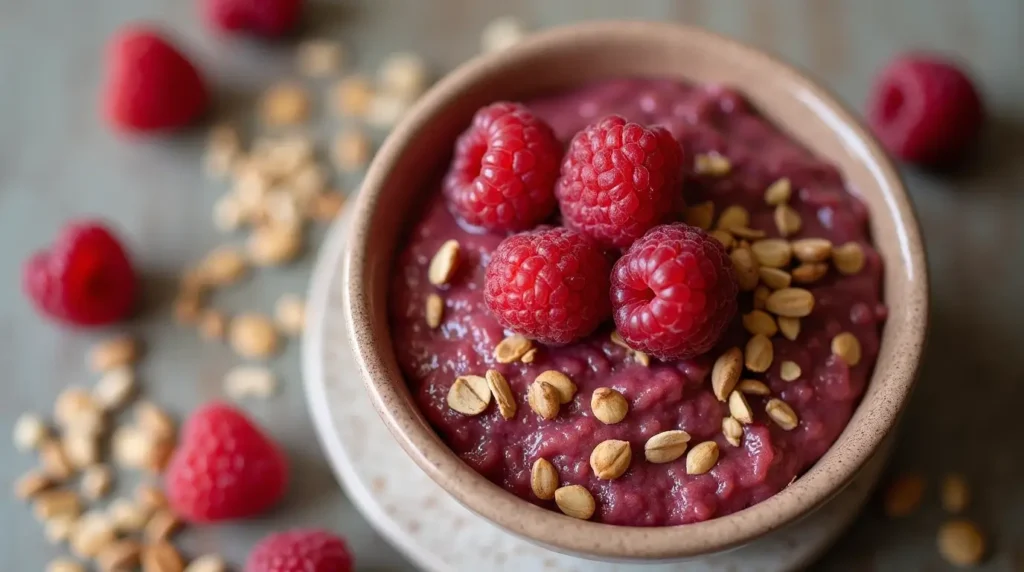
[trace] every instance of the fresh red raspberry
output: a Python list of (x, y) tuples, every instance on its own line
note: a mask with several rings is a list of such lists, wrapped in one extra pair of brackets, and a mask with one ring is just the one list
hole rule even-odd
[(245, 567), (245, 572), (350, 572), (353, 568), (353, 560), (343, 539), (329, 532), (321, 530), (294, 530), (268, 536), (259, 542), (251, 551)]
[(494, 251), (486, 269), (484, 297), (489, 310), (504, 327), (539, 342), (557, 345), (567, 344), (592, 332), (610, 313), (608, 293), (610, 264), (597, 245), (581, 234), (565, 227), (540, 229), (507, 237)]
[(895, 59), (883, 70), (874, 87), (868, 115), (874, 132), (891, 153), (908, 162), (934, 166), (959, 159), (976, 139), (984, 119), (983, 103), (970, 78), (953, 63), (932, 55), (908, 54)]
[(618, 116), (609, 116), (585, 128), (573, 138), (563, 161), (556, 191), (565, 224), (591, 237), (605, 247), (626, 248), (653, 226), (668, 219), (681, 196), (680, 180), (682, 161), (681, 146), (666, 129), (659, 127), (647, 128)]
[(241, 412), (225, 404), (215, 402), (206, 405), (194, 412), (183, 428), (180, 445), (173, 455), (165, 475), (168, 499), (175, 512), (185, 520), (196, 523), (210, 522), (252, 517), (264, 512), (279, 501), (284, 495), (288, 479), (288, 468), (286, 458), (277, 445)]
[(80, 326), (93, 326), (114, 323), (126, 317), (133, 308), (136, 295), (136, 274), (125, 250), (111, 231), (97, 221), (71, 221), (63, 229), (49, 250), (37, 252), (23, 266), (23, 288), (41, 312), (64, 323)]
[(272, 38), (281, 36), (293, 30), (299, 22), (305, 0), (200, 0), (202, 14), (208, 25), (213, 29), (230, 33), (247, 32), (260, 36)]
[(611, 276), (611, 299), (614, 320), (618, 331), (631, 348), (643, 351), (661, 359), (684, 359), (707, 352), (715, 345), (736, 313), (738, 286), (734, 276), (730, 258), (720, 243), (700, 229), (679, 223), (656, 226), (634, 243), (615, 264)]
[(452, 163), (444, 182), (444, 189), (452, 211), (470, 224), (493, 231), (517, 231), (530, 229), (548, 217), (555, 208), (554, 185), (558, 175), (561, 146), (549, 126), (520, 104), (501, 102), (480, 109), (475, 115), (472, 124), (457, 140)]
[(102, 99), (105, 118), (113, 127), (125, 131), (151, 131), (172, 129), (184, 126), (196, 120), (207, 108), (209, 97), (203, 80), (196, 68), (172, 43), (157, 30), (147, 26), (129, 26), (119, 31), (108, 44), (106, 55), (106, 76)]

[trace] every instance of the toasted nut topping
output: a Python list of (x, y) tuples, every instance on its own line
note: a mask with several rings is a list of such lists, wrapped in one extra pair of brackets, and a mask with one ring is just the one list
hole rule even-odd
[(144, 572), (183, 572), (184, 566), (181, 556), (173, 546), (166, 542), (160, 542), (146, 546), (143, 550), (142, 557), (142, 563)]
[(46, 426), (41, 417), (35, 414), (25, 413), (18, 418), (15, 424), (13, 432), (13, 442), (16, 448), (20, 451), (25, 452), (37, 449), (47, 439), (48, 433)]
[(111, 437), (111, 443), (112, 457), (117, 464), (125, 467), (141, 469), (149, 465), (157, 445), (158, 437), (134, 426), (125, 425), (118, 428)]
[(720, 401), (724, 402), (732, 391), (738, 381), (743, 368), (743, 354), (739, 348), (734, 347), (729, 349), (718, 358), (715, 362), (712, 369), (711, 377), (713, 393)]
[(93, 389), (92, 396), (97, 405), (106, 411), (113, 411), (123, 406), (131, 396), (134, 391), (135, 385), (134, 371), (129, 366), (122, 366), (108, 371), (101, 377)]
[(721, 230), (713, 230), (709, 232), (710, 236), (718, 241), (727, 250), (731, 249), (735, 241), (733, 235), (727, 231)]
[(763, 239), (766, 235), (765, 231), (746, 227), (732, 227), (727, 230), (737, 238), (752, 240)]
[(764, 285), (759, 285), (755, 290), (753, 296), (753, 308), (757, 310), (764, 310), (766, 307), (766, 302), (771, 293), (771, 289)]
[(496, 361), (501, 364), (512, 363), (521, 359), (532, 347), (532, 341), (520, 335), (516, 334), (505, 338), (494, 348), (493, 354)]
[(713, 441), (705, 441), (694, 446), (689, 452), (686, 457), (686, 467), (687, 473), (693, 475), (706, 473), (712, 469), (717, 462), (719, 455), (719, 449), (717, 443)]
[(56, 545), (67, 541), (77, 523), (77, 515), (67, 514), (61, 514), (45, 520), (44, 527), (44, 534), (50, 543)]
[(810, 284), (824, 277), (828, 271), (828, 266), (824, 263), (805, 263), (792, 270), (792, 278), (795, 282), (803, 284)]
[(163, 508), (167, 506), (167, 501), (163, 492), (152, 484), (142, 483), (135, 488), (135, 499), (139, 506), (147, 510), (154, 510), (158, 508)]
[(795, 362), (787, 360), (780, 363), (780, 376), (784, 381), (791, 382), (800, 378), (802, 371), (799, 365)]
[(137, 358), (138, 352), (137, 342), (133, 338), (126, 336), (122, 336), (103, 341), (98, 344), (90, 351), (89, 358), (90, 368), (101, 373), (120, 366), (133, 364)]
[(47, 520), (60, 515), (64, 515), (77, 516), (81, 511), (81, 498), (73, 491), (62, 489), (50, 490), (39, 493), (35, 496), (33, 508), (36, 516), (41, 520)]
[(645, 456), (648, 461), (654, 463), (667, 463), (675, 460), (681, 457), (685, 452), (688, 446), (690, 440), (690, 436), (686, 431), (680, 430), (669, 430), (657, 434), (651, 437), (645, 444)]
[(792, 248), (794, 255), (801, 261), (807, 263), (813, 263), (824, 262), (830, 257), (832, 249), (832, 244), (830, 240), (822, 238), (806, 238), (793, 241)]
[(262, 97), (260, 104), (260, 115), (263, 122), (271, 126), (278, 126), (293, 125), (304, 122), (308, 116), (309, 104), (308, 94), (302, 86), (292, 83), (281, 83), (270, 88)]
[(327, 77), (337, 72), (343, 61), (344, 52), (341, 46), (334, 42), (322, 39), (312, 39), (302, 42), (297, 48), (297, 66), (302, 73), (310, 77)]
[(52, 487), (54, 483), (49, 477), (38, 471), (34, 470), (25, 474), (16, 481), (14, 485), (14, 493), (16, 497), (22, 500), (27, 500)]
[(788, 202), (792, 193), (791, 181), (787, 178), (780, 178), (769, 186), (765, 191), (764, 197), (765, 201), (768, 205), (776, 206)]
[(733, 263), (735, 276), (740, 289), (744, 291), (749, 291), (753, 290), (757, 287), (759, 280), (759, 267), (750, 250), (745, 248), (736, 248), (730, 253), (730, 257)]
[(247, 270), (246, 261), (243, 255), (237, 248), (230, 246), (223, 246), (214, 249), (200, 262), (198, 270), (203, 279), (210, 285), (221, 286), (232, 284), (242, 278)]
[(360, 75), (352, 75), (338, 81), (333, 88), (331, 97), (333, 110), (340, 116), (364, 117), (369, 111), (374, 95), (369, 79)]
[(532, 348), (525, 353), (519, 360), (523, 363), (529, 364), (534, 362), (536, 358), (537, 352), (537, 348)]
[(279, 346), (277, 333), (271, 320), (262, 314), (250, 313), (237, 316), (231, 322), (229, 330), (229, 342), (234, 351), (241, 356), (249, 358), (266, 358), (277, 352)]
[(294, 294), (284, 294), (279, 298), (275, 304), (275, 319), (279, 328), (286, 334), (291, 335), (298, 335), (302, 333), (305, 325), (306, 308), (304, 299)]
[(757, 261), (762, 267), (777, 268), (783, 268), (789, 265), (793, 253), (789, 242), (782, 239), (766, 239), (754, 242), (751, 247), (752, 252)]
[(517, 410), (517, 405), (511, 389), (506, 379), (501, 373), (496, 370), (491, 369), (486, 372), (485, 377), (488, 387), (494, 398), (498, 406), (500, 415), (506, 420), (514, 417)]
[(67, 459), (75, 469), (80, 470), (99, 462), (99, 445), (96, 435), (77, 431), (65, 432), (60, 441)]
[(561, 372), (554, 370), (548, 370), (538, 375), (535, 381), (546, 383), (552, 386), (558, 392), (559, 404), (565, 404), (571, 402), (577, 390), (577, 386), (568, 376)]
[(48, 440), (43, 443), (40, 448), (40, 459), (44, 472), (49, 476), (58, 481), (62, 481), (70, 477), (73, 472), (73, 467), (67, 458), (64, 449), (58, 441)]
[(541, 381), (536, 381), (528, 387), (527, 398), (528, 404), (535, 413), (545, 420), (553, 420), (558, 416), (559, 410), (559, 403), (560, 397), (557, 389), (548, 383)]
[(632, 353), (634, 360), (639, 364), (645, 367), (650, 367), (650, 359), (649, 355), (642, 351), (634, 350)]
[(54, 419), (58, 425), (65, 429), (72, 429), (93, 434), (97, 433), (102, 429), (103, 421), (102, 411), (89, 392), (83, 388), (74, 386), (65, 389), (57, 397), (54, 406)]
[(861, 346), (859, 341), (854, 334), (847, 332), (842, 332), (833, 338), (831, 344), (832, 353), (842, 359), (848, 366), (852, 367), (857, 366), (861, 359)]
[(802, 224), (800, 216), (794, 209), (785, 204), (779, 204), (776, 208), (774, 214), (774, 218), (776, 226), (780, 235), (784, 237), (795, 234), (800, 231)]
[(483, 412), (490, 403), (492, 395), (486, 379), (483, 377), (472, 375), (457, 377), (448, 393), (447, 402), (450, 408), (466, 415), (477, 415)]
[(790, 274), (784, 270), (773, 268), (760, 267), (759, 272), (760, 281), (772, 289), (777, 290), (789, 287), (791, 283), (792, 278)]
[(227, 566), (224, 561), (220, 556), (213, 554), (207, 554), (195, 559), (185, 568), (184, 572), (227, 572)]
[(116, 540), (116, 532), (113, 526), (104, 513), (100, 512), (90, 512), (83, 515), (77, 522), (70, 536), (69, 541), (72, 552), (76, 555), (83, 558), (93, 558), (106, 546)]
[(706, 175), (716, 177), (728, 175), (731, 170), (731, 164), (727, 158), (715, 152), (705, 154), (698, 154), (695, 158), (694, 171), (700, 175)]
[(87, 468), (83, 473), (80, 485), (82, 496), (89, 500), (97, 500), (102, 498), (108, 494), (113, 483), (113, 474), (109, 466), (103, 465), (94, 465)]
[(590, 457), (590, 464), (595, 476), (603, 480), (613, 480), (623, 475), (629, 467), (631, 460), (631, 447), (627, 441), (617, 440), (607, 440), (598, 444), (593, 450)]
[(729, 395), (728, 403), (730, 415), (742, 424), (748, 424), (753, 422), (753, 413), (742, 391), (734, 390)]
[(99, 553), (96, 558), (97, 563), (104, 572), (119, 572), (125, 570), (131, 570), (135, 569), (138, 563), (141, 552), (141, 547), (138, 542), (131, 540), (120, 540), (106, 545)]
[(764, 372), (770, 367), (773, 360), (774, 353), (772, 344), (768, 337), (764, 335), (759, 334), (753, 336), (746, 345), (745, 354), (745, 362), (747, 369), (756, 372)]
[(610, 335), (610, 339), (612, 343), (628, 350), (632, 350), (629, 346), (625, 341), (617, 330), (613, 330)]
[(961, 475), (955, 474), (951, 474), (944, 477), (942, 482), (940, 494), (942, 507), (947, 511), (954, 514), (960, 513), (966, 509), (970, 503), (970, 489), (966, 479)]
[(764, 396), (770, 395), (771, 392), (769, 387), (761, 381), (753, 379), (745, 379), (738, 382), (736, 389), (745, 394)]
[(174, 421), (168, 413), (156, 404), (149, 401), (141, 401), (134, 408), (135, 417), (139, 428), (159, 439), (172, 440), (176, 437), (176, 429)]
[(780, 316), (777, 320), (781, 332), (786, 339), (793, 341), (797, 339), (800, 331), (800, 320), (797, 318)]
[(144, 534), (147, 541), (152, 542), (167, 540), (180, 529), (182, 523), (171, 511), (162, 509), (155, 512), (149, 520), (145, 527)]
[(787, 403), (777, 398), (771, 398), (766, 405), (766, 412), (771, 419), (781, 428), (788, 431), (798, 427), (799, 421), (795, 413)]
[(592, 517), (596, 507), (594, 499), (590, 492), (585, 488), (579, 485), (562, 486), (556, 490), (554, 494), (556, 504), (563, 513), (571, 517), (586, 520)]
[(865, 256), (862, 248), (857, 242), (849, 242), (832, 249), (832, 253), (833, 263), (839, 272), (845, 275), (851, 275), (859, 273), (863, 269), (865, 262)]
[[(425, 320), (429, 328), (434, 329), (438, 328), (442, 322), (445, 308), (445, 303), (441, 296), (435, 293), (430, 293), (426, 299), (425, 310)], [(507, 362), (501, 362), (499, 358), (499, 363), (509, 363)], [(495, 351), (497, 354), (497, 347)]]
[(744, 207), (737, 205), (732, 205), (723, 210), (716, 225), (716, 229), (726, 231), (730, 231), (735, 228), (745, 228), (749, 226), (750, 220), (749, 212)]
[(766, 301), (766, 307), (768, 311), (779, 316), (786, 317), (797, 318), (804, 317), (810, 314), (814, 306), (814, 298), (812, 293), (807, 290), (800, 288), (785, 288), (771, 293)]
[(914, 473), (900, 474), (890, 485), (885, 492), (884, 503), (885, 514), (891, 518), (900, 518), (908, 516), (917, 511), (923, 499), (925, 487), (925, 480), (921, 475)]
[(302, 248), (302, 232), (297, 226), (288, 224), (269, 224), (257, 228), (249, 237), (246, 244), (247, 251), (251, 261), (260, 266), (277, 266), (293, 260), (299, 253)]
[(753, 335), (762, 335), (770, 337), (775, 335), (778, 330), (775, 319), (769, 314), (761, 310), (755, 310), (742, 316), (742, 321), (745, 329)]
[(306, 215), (313, 220), (319, 222), (329, 222), (335, 219), (339, 215), (343, 208), (345, 203), (345, 196), (338, 192), (324, 192), (313, 196), (306, 207)]
[(51, 560), (47, 566), (46, 572), (85, 572), (85, 568), (77, 562), (68, 558), (56, 558), (58, 559)]
[(223, 380), (224, 390), (229, 397), (235, 400), (240, 400), (251, 397), (263, 399), (267, 398), (274, 394), (277, 386), (277, 380), (272, 371), (265, 367), (254, 365), (238, 365), (229, 370), (225, 375)]
[(970, 566), (980, 563), (986, 554), (986, 539), (976, 524), (967, 520), (953, 520), (943, 524), (939, 531), (937, 539), (938, 549), (942, 557), (947, 561), (957, 566)]
[(597, 419), (606, 424), (614, 424), (623, 420), (628, 412), (628, 403), (621, 393), (611, 388), (602, 387), (594, 390), (591, 399), (591, 409)]
[(460, 246), (457, 240), (448, 240), (440, 247), (430, 262), (428, 270), (428, 278), (431, 284), (438, 286), (447, 284), (456, 270), (459, 260)]
[(531, 472), (531, 487), (534, 494), (537, 498), (544, 500), (550, 500), (554, 498), (559, 485), (559, 477), (556, 469), (553, 464), (543, 458), (538, 458), (533, 464)]
[(744, 432), (742, 426), (739, 421), (732, 417), (724, 417), (722, 421), (722, 431), (724, 436), (729, 444), (736, 447), (740, 446)]
[(704, 202), (689, 206), (685, 209), (684, 216), (684, 222), (691, 226), (697, 227), (703, 230), (710, 230), (714, 216), (715, 206), (712, 201), (704, 201)]
[(149, 511), (139, 506), (133, 502), (125, 498), (117, 498), (108, 506), (108, 514), (113, 524), (117, 530), (123, 533), (129, 533), (141, 530), (149, 518)]
[(343, 172), (353, 172), (364, 168), (368, 163), (372, 154), (370, 139), (362, 129), (348, 129), (339, 133), (332, 144), (332, 158), (336, 167)]
[(636, 362), (645, 367), (649, 367), (650, 363), (650, 357), (644, 352), (632, 349), (617, 330), (614, 330), (611, 334), (610, 339), (614, 344), (624, 348), (628, 351), (630, 355)]

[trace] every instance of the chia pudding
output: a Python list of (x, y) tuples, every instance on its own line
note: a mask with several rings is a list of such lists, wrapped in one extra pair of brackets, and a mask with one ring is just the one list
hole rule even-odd
[[(690, 209), (712, 202), (716, 218), (729, 207), (740, 206), (749, 214), (750, 241), (780, 237), (776, 206), (766, 203), (766, 189), (786, 178), (792, 191), (788, 202), (802, 223), (787, 239), (821, 238), (863, 253), (863, 266), (853, 272), (836, 262), (812, 268), (810, 283), (794, 284), (813, 293), (814, 311), (798, 320), (800, 332), (770, 335), (774, 356), (766, 372), (741, 375), (764, 383), (771, 395), (759, 395), (755, 383), (744, 394), (754, 416), (733, 444), (723, 434), (723, 418), (730, 417), (730, 406), (715, 396), (710, 378), (714, 362), (731, 348), (744, 348), (752, 336), (742, 317), (763, 304), (766, 287), (740, 293), (738, 313), (713, 351), (692, 359), (664, 362), (637, 353), (612, 340), (614, 324), (610, 321), (586, 339), (561, 347), (537, 346), (530, 362), (497, 363), (494, 348), (509, 335), (490, 314), (482, 297), (485, 271), (490, 255), (505, 236), (466, 228), (448, 212), (439, 184), (425, 190), (427, 198), (398, 256), (390, 292), (390, 316), (395, 352), (415, 401), (441, 438), (469, 465), (497, 485), (530, 502), (556, 510), (555, 501), (538, 499), (531, 487), (531, 467), (541, 457), (554, 465), (561, 485), (582, 485), (596, 500), (595, 521), (619, 525), (654, 526), (690, 523), (730, 514), (764, 500), (783, 489), (824, 454), (844, 428), (863, 393), (878, 353), (881, 324), (887, 315), (881, 297), (882, 263), (870, 241), (866, 207), (847, 190), (837, 169), (802, 147), (765, 119), (738, 93), (722, 86), (686, 84), (671, 80), (626, 79), (603, 82), (526, 102), (527, 106), (550, 126), (564, 145), (582, 128), (606, 115), (617, 114), (640, 124), (666, 126), (681, 144), (685, 155), (683, 198)], [(519, 411), (509, 420), (493, 405), (477, 415), (463, 414), (449, 407), (448, 394), (457, 376), (482, 375), (491, 368), (505, 375)], [(645, 443), (658, 433), (681, 429), (690, 435), (690, 449), (707, 440), (717, 443), (718, 461), (703, 474), (691, 474), (684, 458), (663, 464), (645, 461)], [(527, 405), (528, 388), (543, 371), (562, 371), (578, 389), (553, 420), (544, 420)], [(590, 466), (591, 451), (607, 439), (629, 442), (633, 459), (621, 478), (599, 480)], [(600, 387), (621, 392), (630, 406), (623, 422), (605, 425), (592, 412), (591, 396)], [(441, 288), (428, 281), (428, 266), (443, 242), (458, 241), (460, 262), (451, 279)], [(788, 431), (765, 412), (769, 399), (783, 400), (792, 410), (799, 423)], [(859, 360), (836, 356), (835, 337), (846, 332), (859, 342)], [(444, 310), (438, 326), (429, 327), (426, 300), (436, 292), (443, 297)], [(685, 217), (694, 225), (701, 216), (693, 209)]]

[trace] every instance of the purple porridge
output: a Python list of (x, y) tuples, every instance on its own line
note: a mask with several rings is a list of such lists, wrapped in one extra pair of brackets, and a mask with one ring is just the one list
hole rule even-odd
[[(878, 353), (880, 329), (887, 313), (880, 300), (882, 264), (869, 239), (866, 208), (846, 188), (838, 170), (790, 139), (750, 107), (741, 95), (720, 87), (640, 79), (608, 81), (526, 103), (551, 125), (563, 144), (585, 125), (612, 113), (643, 124), (666, 126), (682, 144), (687, 160), (683, 195), (688, 206), (712, 200), (716, 214), (735, 204), (750, 212), (749, 227), (778, 238), (773, 207), (765, 202), (765, 190), (779, 179), (788, 178), (793, 189), (790, 204), (801, 217), (803, 227), (788, 239), (826, 238), (836, 245), (855, 242), (864, 250), (864, 268), (852, 275), (841, 274), (831, 264), (823, 278), (800, 286), (812, 292), (816, 302), (810, 315), (800, 319), (800, 332), (794, 341), (780, 334), (771, 337), (775, 357), (766, 373), (744, 373), (742, 378), (759, 379), (771, 389), (771, 396), (746, 395), (755, 419), (744, 427), (739, 447), (728, 443), (721, 430), (730, 408), (714, 396), (709, 378), (714, 360), (730, 347), (743, 348), (750, 336), (740, 319), (755, 303), (751, 292), (740, 292), (740, 311), (719, 344), (709, 353), (690, 360), (642, 365), (628, 349), (611, 342), (612, 321), (585, 340), (563, 347), (540, 346), (532, 363), (497, 364), (492, 352), (507, 335), (483, 304), (483, 281), (488, 257), (504, 236), (467, 231), (447, 211), (439, 185), (432, 190), (399, 255), (391, 288), (390, 314), (395, 350), (413, 396), (434, 429), (463, 460), (491, 481), (530, 502), (556, 510), (554, 501), (538, 499), (531, 490), (531, 466), (540, 457), (556, 466), (561, 485), (579, 484), (591, 491), (596, 501), (595, 521), (620, 525), (653, 526), (697, 522), (739, 511), (772, 496), (818, 460), (842, 432), (862, 394)], [(505, 421), (494, 404), (475, 417), (450, 409), (446, 398), (455, 379), (463, 375), (482, 375), (490, 368), (505, 375), (519, 408), (516, 416)], [(716, 465), (704, 474), (687, 474), (685, 456), (663, 465), (645, 461), (644, 443), (659, 432), (678, 429), (689, 432), (691, 448), (699, 442), (716, 441), (720, 452)], [(550, 370), (564, 372), (579, 389), (554, 420), (544, 421), (527, 405), (527, 388), (540, 373)], [(598, 443), (612, 439), (629, 441), (633, 459), (624, 475), (614, 480), (598, 480), (590, 466), (590, 453)], [(460, 264), (449, 284), (438, 289), (427, 280), (427, 265), (442, 243), (453, 238), (461, 244)], [(630, 407), (623, 422), (607, 425), (593, 417), (591, 394), (603, 386), (623, 393)], [(852, 333), (860, 343), (861, 359), (852, 367), (832, 352), (833, 338), (842, 332)], [(764, 407), (770, 397), (786, 401), (800, 421), (790, 432), (769, 418)], [(712, 153), (727, 157), (730, 167), (727, 174), (696, 174), (694, 158)], [(425, 299), (435, 291), (444, 297), (445, 311), (439, 328), (431, 329), (425, 320)], [(785, 382), (780, 369), (787, 360), (800, 367), (797, 379)]]

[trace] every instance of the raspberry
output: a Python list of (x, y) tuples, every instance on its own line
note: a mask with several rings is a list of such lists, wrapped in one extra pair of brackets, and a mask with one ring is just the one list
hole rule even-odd
[(321, 530), (295, 530), (269, 535), (258, 543), (251, 552), (245, 567), (245, 572), (350, 572), (353, 568), (353, 560), (343, 539), (329, 532)]
[(281, 36), (293, 30), (298, 23), (303, 9), (304, 0), (200, 0), (202, 15), (210, 27), (225, 32), (249, 32), (256, 35), (273, 38)]
[(122, 245), (109, 229), (96, 221), (73, 221), (65, 226), (49, 250), (36, 253), (23, 266), (23, 288), (41, 312), (64, 323), (81, 326), (93, 326), (114, 323), (127, 316), (133, 308), (136, 295), (136, 277), (135, 272)]
[(565, 224), (591, 237), (605, 247), (626, 248), (653, 226), (667, 219), (681, 196), (680, 180), (682, 161), (681, 147), (668, 131), (659, 127), (647, 128), (618, 116), (609, 116), (585, 128), (573, 138), (563, 162), (556, 192)]
[(953, 63), (932, 55), (908, 54), (894, 60), (883, 70), (874, 87), (868, 115), (874, 132), (891, 153), (908, 162), (934, 166), (958, 159), (976, 139), (984, 118), (983, 103), (969, 77)]
[(262, 433), (243, 413), (227, 405), (215, 402), (206, 405), (194, 412), (183, 428), (181, 443), (170, 462), (165, 477), (169, 502), (176, 513), (186, 520), (197, 523), (220, 521), (254, 516), (263, 512), (279, 501), (285, 492), (288, 478), (288, 468), (285, 457), (276, 444)]
[(480, 109), (475, 115), (471, 126), (457, 140), (451, 167), (444, 181), (444, 188), (451, 210), (469, 224), (493, 231), (517, 231), (530, 229), (548, 217), (555, 208), (554, 185), (558, 175), (561, 147), (550, 127), (520, 104), (500, 102)]
[(503, 326), (526, 337), (548, 344), (566, 344), (591, 333), (610, 313), (608, 294), (609, 262), (597, 245), (582, 235), (569, 229), (560, 227), (540, 229), (511, 236), (502, 241), (492, 255), (485, 274), (485, 301), (490, 311)]
[(150, 131), (171, 129), (187, 125), (199, 117), (206, 109), (209, 101), (208, 92), (198, 71), (186, 57), (155, 29), (144, 26), (130, 26), (118, 32), (107, 46), (107, 70), (102, 100), (105, 116), (113, 127), (126, 131)]
[(631, 348), (643, 351), (661, 359), (684, 359), (707, 352), (715, 345), (736, 313), (738, 286), (733, 274), (731, 260), (720, 243), (700, 229), (677, 223), (655, 227), (634, 243), (615, 264), (611, 276), (611, 299), (614, 319), (619, 332)]

